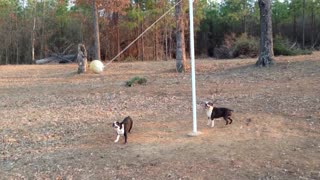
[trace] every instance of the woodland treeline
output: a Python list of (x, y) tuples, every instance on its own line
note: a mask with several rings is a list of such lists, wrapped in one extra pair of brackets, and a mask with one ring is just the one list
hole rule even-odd
[[(100, 42), (101, 59), (110, 60), (164, 13), (178, 1), (170, 0), (106, 0), (102, 1), (94, 0), (78, 0), (71, 4), (66, 0), (0, 0), (0, 64), (29, 64), (34, 63), (36, 59), (40, 59), (51, 56), (73, 55), (77, 53), (77, 44), (84, 43), (88, 52), (88, 59), (92, 59), (94, 44), (94, 25), (93, 1), (97, 4)], [(225, 0), (220, 3), (195, 0), (194, 4), (195, 49), (196, 57), (207, 57), (230, 58), (242, 56), (257, 56), (259, 45), (260, 26), (259, 15), (259, 8), (256, 0)], [(273, 0), (272, 7), (272, 19), (275, 54), (292, 55), (298, 52), (303, 53), (307, 50), (319, 49), (320, 43), (320, 0)], [(176, 21), (173, 10), (117, 59), (122, 61), (147, 60), (166, 60), (175, 58), (176, 39)], [(188, 4), (186, 0), (184, 4), (185, 38), (187, 55), (189, 45)]]

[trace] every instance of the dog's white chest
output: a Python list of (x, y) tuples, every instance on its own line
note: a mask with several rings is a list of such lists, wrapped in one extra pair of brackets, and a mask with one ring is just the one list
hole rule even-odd
[(124, 128), (120, 129), (121, 128), (116, 128), (116, 131), (118, 135), (124, 135)]
[(206, 111), (207, 117), (210, 118), (211, 118), (213, 107), (209, 107)]

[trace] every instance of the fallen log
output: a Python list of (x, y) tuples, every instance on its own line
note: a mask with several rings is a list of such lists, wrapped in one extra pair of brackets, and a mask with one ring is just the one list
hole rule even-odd
[(36, 60), (36, 64), (44, 64), (53, 62), (60, 63), (65, 63), (74, 62), (76, 59), (77, 55), (71, 54), (73, 55), (60, 55), (54, 54), (54, 55), (42, 59)]

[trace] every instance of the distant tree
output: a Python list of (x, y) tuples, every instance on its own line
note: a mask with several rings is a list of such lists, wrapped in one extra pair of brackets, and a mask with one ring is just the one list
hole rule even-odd
[(304, 50), (305, 46), (305, 14), (306, 6), (306, 2), (307, 1), (303, 0), (303, 13), (302, 17), (303, 15), (302, 19), (303, 17), (302, 22), (302, 47)]
[(224, 0), (221, 4), (221, 14), (224, 19), (232, 28), (234, 32), (241, 33), (246, 33), (248, 32), (248, 28), (250, 17), (250, 12), (252, 12), (253, 6), (254, 4), (253, 0)]
[(96, 59), (106, 58), (106, 53), (113, 53), (109, 50), (111, 43), (114, 48), (116, 53), (120, 52), (120, 45), (121, 41), (120, 40), (121, 36), (120, 35), (120, 31), (119, 27), (121, 16), (127, 8), (130, 3), (130, 0), (77, 0), (77, 5), (88, 5), (92, 6), (92, 11), (93, 33), (94, 49), (93, 47), (94, 54), (93, 58)]
[(271, 0), (259, 0), (258, 3), (259, 3), (260, 13), (260, 51), (258, 60), (255, 65), (262, 67), (263, 66), (268, 66), (273, 64), (274, 62), (273, 42), (272, 33), (272, 17), (271, 4)]
[(33, 9), (32, 14), (34, 15), (32, 15), (33, 17), (32, 18), (33, 22), (32, 23), (31, 38), (31, 63), (34, 64), (35, 64), (35, 40), (36, 36), (35, 38), (36, 28), (36, 15), (35, 17), (36, 11), (36, 5)]
[(99, 33), (100, 35), (99, 26), (99, 22), (98, 17), (99, 19), (97, 5), (96, 0), (93, 0), (92, 2), (93, 18), (94, 34), (94, 57), (92, 58), (100, 60), (101, 59), (100, 44), (100, 38)]
[[(183, 1), (177, 0), (176, 1), (178, 4), (175, 9), (176, 23), (177, 23), (176, 32), (176, 71), (180, 73), (186, 71), (187, 65), (186, 59), (185, 44), (185, 35), (184, 30), (185, 26), (184, 21), (184, 14), (185, 14), (183, 10)], [(180, 2), (180, 3), (177, 2), (181, 1)]]
[(301, 15), (299, 9), (300, 11), (301, 6), (301, 2), (300, 1), (302, 0), (291, 0), (290, 6), (289, 6), (292, 17), (292, 22), (293, 20), (292, 24), (293, 34), (293, 39), (296, 43), (298, 40), (298, 17)]
[(272, 6), (272, 15), (273, 29), (273, 33), (276, 34), (280, 32), (281, 23), (282, 24), (283, 24), (288, 21), (289, 21), (290, 16), (288, 7), (289, 7), (288, 1), (285, 1), (283, 2), (279, 0), (274, 0)]

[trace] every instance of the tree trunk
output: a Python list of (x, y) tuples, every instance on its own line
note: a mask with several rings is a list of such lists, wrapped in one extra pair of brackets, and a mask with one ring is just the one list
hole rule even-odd
[(293, 15), (293, 37), (295, 42), (297, 42), (297, 22), (296, 18), (297, 20), (296, 13), (296, 9), (294, 6), (294, 8), (293, 12), (294, 10)]
[(100, 45), (99, 30), (98, 13), (97, 7), (96, 4), (96, 0), (93, 0), (93, 9), (94, 25), (94, 59), (96, 59), (100, 60), (101, 58), (100, 49)]
[(19, 29), (18, 26), (18, 20), (16, 20), (16, 25), (15, 23), (16, 27), (15, 28), (16, 32), (15, 30), (16, 36), (15, 35), (16, 41), (15, 43), (16, 47), (16, 64), (19, 64), (20, 57), (18, 56), (20, 56), (19, 41), (20, 36), (19, 33), (20, 35), (19, 31), (21, 31), (17, 29)]
[(78, 47), (78, 53), (77, 57), (78, 67), (78, 74), (83, 73), (85, 73), (87, 70), (87, 52), (85, 46), (83, 44), (79, 44)]
[(32, 64), (35, 64), (35, 35), (36, 31), (35, 33), (36, 23), (36, 5), (33, 12), (33, 24), (31, 34), (31, 58)]
[[(247, 14), (245, 14), (244, 15), (242, 20), (243, 22), (243, 32), (246, 33), (247, 33), (247, 16), (246, 18)], [(248, 12), (246, 12), (247, 6), (247, 0), (244, 0), (243, 7), (243, 8), (245, 12), (246, 13)]]
[(9, 57), (8, 50), (8, 46), (7, 45), (6, 50), (5, 59), (6, 57), (5, 63), (6, 65), (9, 64)]
[(17, 41), (16, 46), (16, 64), (19, 64), (19, 59), (20, 53), (19, 48), (19, 44)]
[(259, 3), (260, 13), (260, 52), (258, 60), (255, 65), (262, 67), (263, 66), (268, 66), (273, 64), (274, 63), (273, 56), (274, 58), (273, 48), (272, 27), (272, 17), (271, 4), (271, 0), (259, 0), (258, 3)]
[[(176, 33), (176, 68), (177, 72), (181, 73), (186, 71), (186, 58), (185, 47), (184, 28), (184, 21), (183, 5), (183, 1), (181, 1), (175, 8), (175, 13), (177, 26)], [(178, 0), (175, 1), (178, 2)]]
[(167, 62), (168, 58), (168, 32), (167, 23), (165, 29), (165, 34), (164, 38), (166, 39), (164, 39), (165, 43), (165, 59)]
[[(137, 49), (138, 51), (138, 60), (142, 60), (143, 62), (142, 57), (142, 36), (138, 41), (137, 43), (138, 45)], [(137, 33), (138, 31), (137, 36), (139, 36), (140, 35), (142, 31), (141, 25), (140, 23), (138, 28), (137, 29)]]
[(154, 44), (154, 59), (157, 60), (158, 60), (158, 51), (157, 47), (158, 41), (158, 29), (159, 28), (155, 27), (154, 38), (154, 42), (153, 40)]
[(46, 57), (46, 52), (45, 54), (46, 48), (46, 39), (45, 37), (47, 32), (45, 30), (45, 24), (46, 8), (45, 10), (46, 6), (46, 2), (47, 1), (43, 0), (40, 2), (43, 4), (42, 11), (42, 17), (40, 19), (41, 22), (40, 25), (41, 32), (40, 37), (40, 58), (42, 58)]
[(305, 0), (303, 0), (303, 15), (302, 19), (303, 17), (302, 24), (302, 49), (305, 49)]
[[(141, 44), (142, 48), (141, 46), (142, 53), (141, 51), (142, 55), (141, 57), (142, 61), (144, 61), (145, 53), (145, 49), (144, 36), (142, 36), (141, 39)], [(141, 24), (141, 25), (140, 29), (141, 27), (141, 32), (140, 30), (141, 34), (143, 31), (143, 27), (144, 19)]]
[[(314, 13), (315, 15), (314, 11), (315, 7), (314, 9), (315, 4), (313, 3), (312, 2), (311, 13), (311, 45), (315, 44), (314, 43), (314, 39), (315, 29), (314, 31), (315, 27), (315, 17)], [(310, 48), (315, 48), (313, 47), (312, 47)]]
[[(115, 17), (114, 22), (114, 23), (116, 27), (116, 31), (117, 47), (117, 53), (115, 54), (119, 54), (121, 51), (121, 46), (120, 41), (121, 43), (120, 34), (119, 19), (119, 15), (118, 13), (114, 13), (114, 19)], [(121, 59), (121, 55), (120, 54), (119, 59)]]

